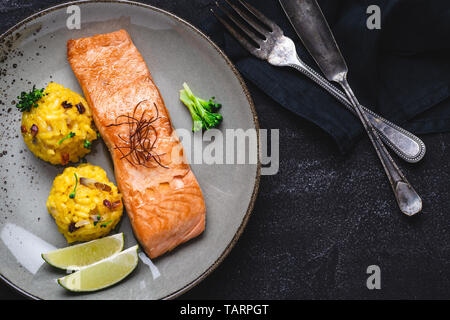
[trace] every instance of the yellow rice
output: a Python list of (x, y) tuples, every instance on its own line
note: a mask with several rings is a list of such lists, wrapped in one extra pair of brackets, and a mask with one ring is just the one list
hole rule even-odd
[[(67, 167), (62, 174), (58, 175), (55, 179), (47, 201), (47, 207), (49, 212), (55, 220), (59, 231), (63, 234), (69, 243), (80, 241), (88, 241), (105, 236), (117, 225), (121, 218), (123, 211), (122, 197), (117, 188), (113, 183), (108, 180), (106, 172), (102, 168), (88, 164), (82, 164), (76, 168), (74, 167)], [(92, 179), (107, 185), (111, 187), (111, 191), (104, 191), (94, 188), (81, 185), (79, 179), (82, 177)], [(120, 201), (120, 205), (116, 208), (109, 208), (105, 205), (104, 200), (108, 200), (111, 205), (115, 202)], [(74, 190), (76, 182), (75, 175), (76, 172), (78, 178), (78, 184), (75, 190), (75, 197), (71, 200), (70, 195)], [(74, 228), (74, 226), (79, 226), (79, 228)], [(100, 220), (96, 222), (99, 216)]]
[[(45, 95), (37, 102), (39, 107), (34, 107), (29, 111), (23, 112), (21, 129), (24, 140), (29, 149), (38, 157), (53, 164), (61, 164), (65, 165), (69, 162), (77, 162), (88, 153), (91, 149), (84, 146), (86, 141), (91, 142), (97, 138), (97, 134), (94, 128), (91, 109), (83, 97), (59, 84), (54, 83), (50, 83), (44, 91)], [(85, 110), (81, 114), (76, 105), (81, 103)], [(37, 125), (38, 131), (34, 136), (31, 129), (33, 125)], [(62, 107), (65, 101), (73, 107), (67, 108)], [(73, 132), (75, 136), (61, 140)]]

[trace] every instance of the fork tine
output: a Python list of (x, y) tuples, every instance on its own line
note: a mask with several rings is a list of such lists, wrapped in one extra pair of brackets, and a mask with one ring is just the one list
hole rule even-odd
[(246, 2), (242, 0), (238, 0), (241, 4), (243, 6), (268, 27), (272, 29), (272, 31), (281, 31), (280, 27), (265, 16), (262, 13)]
[(243, 20), (244, 20), (262, 35), (267, 37), (269, 32), (269, 31), (262, 27), (257, 23), (256, 23), (254, 19), (249, 16), (245, 13), (239, 8), (230, 1), (229, 0), (225, 0), (225, 2), (239, 14)]
[(245, 33), (256, 43), (261, 46), (262, 42), (262, 39), (257, 36), (257, 35), (241, 22), (231, 13), (226, 8), (222, 6), (217, 2), (216, 3), (217, 7), (232, 21)]
[(232, 26), (221, 17), (212, 9), (211, 10), (211, 11), (218, 20), (234, 37), (244, 48), (253, 54), (258, 56), (258, 48), (252, 44), (235, 30)]

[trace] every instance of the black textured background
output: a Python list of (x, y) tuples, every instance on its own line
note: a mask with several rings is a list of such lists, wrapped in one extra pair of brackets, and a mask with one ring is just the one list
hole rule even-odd
[[(250, 221), (240, 240), (221, 266), (202, 282), (181, 298), (188, 299), (386, 299), (450, 298), (450, 266), (449, 175), (448, 152), (450, 148), (450, 134), (429, 135), (422, 137), (428, 148), (428, 152), (421, 164), (407, 165), (398, 161), (409, 179), (424, 199), (424, 211), (412, 219), (401, 215), (397, 208), (387, 180), (367, 138), (363, 139), (351, 155), (341, 156), (332, 140), (316, 127), (284, 110), (253, 86), (249, 84), (259, 118), (261, 128), (280, 128), (280, 170), (277, 176), (262, 176), (259, 195)], [(62, 2), (52, 0), (0, 0), (0, 34), (30, 14)], [(213, 0), (148, 0), (141, 1), (167, 10), (198, 26), (209, 13)], [(373, 264), (379, 265), (382, 273), (381, 291), (366, 289), (367, 267)], [(19, 294), (0, 282), (0, 299), (22, 298)]]

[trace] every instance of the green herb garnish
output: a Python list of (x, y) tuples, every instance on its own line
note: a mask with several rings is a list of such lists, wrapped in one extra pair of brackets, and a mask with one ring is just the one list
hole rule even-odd
[(32, 107), (38, 107), (37, 101), (38, 101), (45, 95), (44, 93), (44, 89), (36, 89), (34, 85), (33, 88), (30, 92), (26, 93), (27, 92), (22, 92), (21, 95), (16, 98), (20, 101), (19, 102), (16, 106), (21, 112), (30, 111)]
[(99, 215), (98, 214), (96, 218), (97, 220), (98, 221), (94, 221), (94, 226), (96, 226), (101, 220), (101, 216)]
[(215, 97), (212, 97), (209, 101), (205, 101), (199, 98), (198, 99), (203, 106), (205, 106), (206, 109), (211, 112), (217, 112), (222, 106), (222, 104), (215, 102)]
[(86, 140), (85, 139), (84, 146), (86, 149), (90, 149), (92, 145), (92, 143), (90, 141)]
[(112, 220), (107, 222), (106, 222), (100, 225), (102, 228), (105, 227), (112, 222)]
[(75, 135), (75, 133), (74, 132), (70, 132), (70, 133), (58, 142), (58, 145), (62, 143), (64, 141), (69, 138), (73, 138)]
[(222, 105), (214, 101), (215, 97), (211, 98), (208, 102), (202, 99), (195, 96), (190, 89), (186, 83), (183, 84), (184, 89), (180, 91), (180, 100), (186, 105), (190, 112), (193, 120), (193, 132), (203, 129), (207, 130), (217, 126), (221, 123), (223, 119), (222, 115), (216, 112)]
[(78, 177), (76, 173), (74, 173), (75, 181), (76, 181), (73, 192), (69, 195), (69, 198), (74, 199), (76, 194), (76, 190), (78, 183)]

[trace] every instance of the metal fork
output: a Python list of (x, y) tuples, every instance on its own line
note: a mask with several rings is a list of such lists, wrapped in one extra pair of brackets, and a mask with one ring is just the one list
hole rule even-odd
[[(289, 38), (285, 36), (283, 32), (279, 26), (267, 18), (259, 11), (242, 0), (238, 0), (242, 6), (242, 9), (228, 0), (225, 0), (228, 4), (240, 18), (233, 14), (223, 6), (216, 2), (217, 6), (242, 32), (237, 31), (234, 27), (212, 9), (211, 10), (215, 16), (243, 47), (256, 57), (268, 61), (271, 65), (283, 67), (293, 67), (322, 87), (346, 107), (350, 111), (356, 116), (357, 114), (353, 106), (344, 93), (300, 59), (297, 53), (294, 42)], [(419, 161), (424, 157), (426, 150), (425, 144), (418, 137), (378, 115), (366, 107), (361, 106), (368, 118), (379, 134), (385, 144), (391, 148), (399, 157), (408, 162), (415, 163)], [(245, 21), (249, 26), (242, 22)], [(247, 37), (243, 36), (242, 31)], [(248, 27), (251, 26), (254, 30)]]

